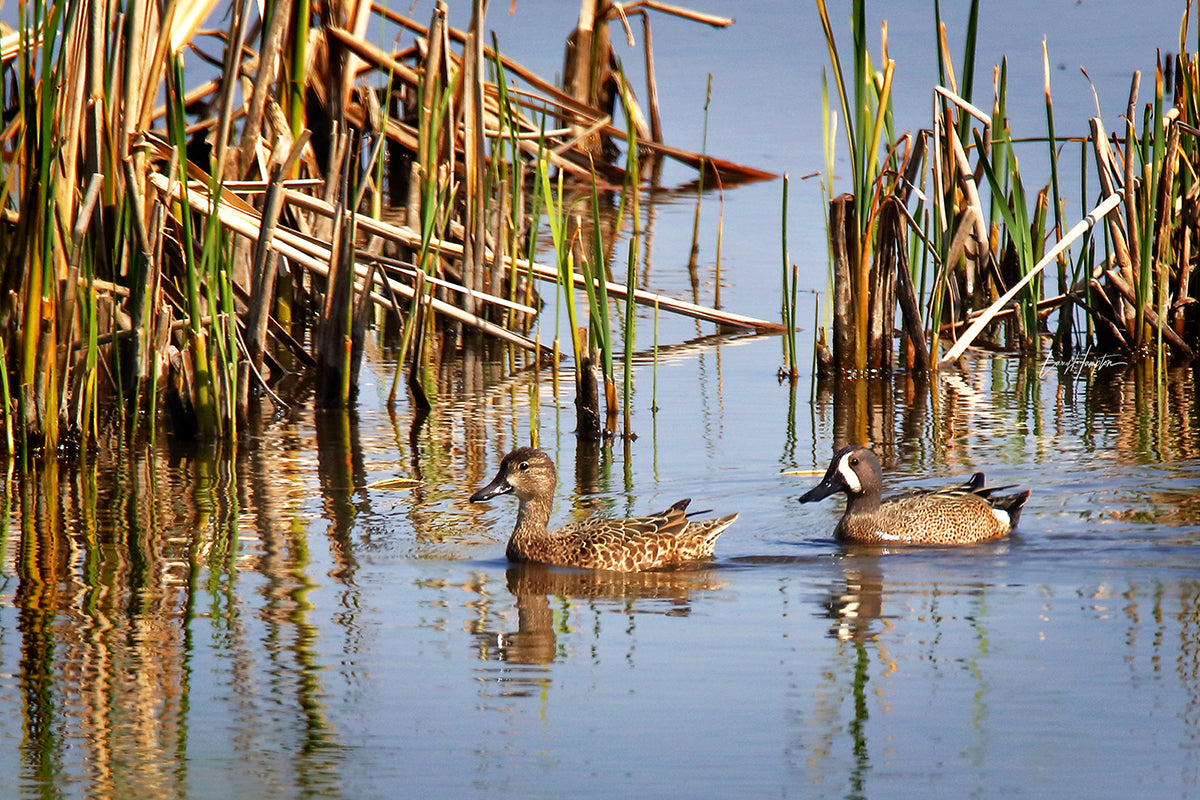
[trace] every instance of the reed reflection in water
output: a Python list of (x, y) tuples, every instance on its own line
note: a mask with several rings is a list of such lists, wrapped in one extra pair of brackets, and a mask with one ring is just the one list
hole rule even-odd
[(884, 466), (967, 468), (981, 445), (991, 445), (1015, 459), (1026, 458), (1030, 449), (1041, 457), (1057, 446), (1114, 459), (1177, 461), (1200, 458), (1200, 397), (1193, 367), (1171, 368), (1160, 391), (1152, 364), (1119, 364), (1094, 373), (1071, 365), (985, 357), (961, 371), (949, 370), (932, 382), (904, 373), (890, 379), (822, 379), (817, 383), (814, 397), (815, 431), (827, 428), (835, 448), (847, 443), (872, 443)]
[[(831, 584), (827, 604), (831, 641), (811, 703), (801, 703), (794, 713), (802, 721), (793, 746), (807, 758), (793, 760), (793, 773), (817, 784), (835, 778), (846, 797), (869, 797), (900, 780), (909, 786), (933, 783), (956, 795), (1037, 794), (1044, 789), (1100, 797), (1120, 797), (1141, 791), (1156, 797), (1161, 787), (1196, 787), (1200, 781), (1200, 760), (1194, 752), (1200, 736), (1200, 582), (1193, 577), (1148, 574), (1114, 576), (1110, 573), (1076, 588), (1047, 572), (1031, 588), (1002, 582), (1004, 557), (965, 577), (962, 561), (949, 563), (928, 553), (903, 556), (856, 553), (845, 559), (844, 576)], [(1068, 564), (1057, 571), (1073, 577), (1077, 570)], [(1158, 709), (1168, 710), (1171, 722), (1157, 716)]]
[[(439, 404), (428, 416), (364, 404), (357, 414), (324, 412), (270, 420), (237, 452), (173, 445), (129, 450), (112, 441), (97, 453), (7, 476), (0, 614), (0, 794), (117, 797), (238, 796), (393, 796), (398, 792), (494, 796), (565, 795), (585, 779), (604, 793), (789, 793), (864, 797), (936, 784), (971, 792), (1138, 788), (1133, 776), (1109, 784), (1099, 778), (1114, 760), (1187, 792), (1200, 781), (1200, 663), (1196, 388), (1191, 371), (1174, 371), (1160, 393), (1138, 369), (1080, 377), (1002, 359), (979, 359), (924, 389), (904, 378), (815, 386), (810, 408), (806, 388), (768, 385), (730, 400), (728, 388), (770, 373), (774, 341), (718, 340), (663, 357), (659, 415), (638, 417), (638, 441), (578, 444), (545, 372), (502, 378), (482, 364), (474, 379), (446, 371)], [(555, 522), (599, 512), (626, 516), (694, 492), (696, 506), (743, 511), (710, 565), (647, 575), (618, 575), (505, 564), (502, 551), (515, 511), (465, 502), (506, 450), (526, 440), (533, 420), (564, 476)], [(829, 541), (838, 510), (796, 504), (811, 479), (779, 475), (784, 466), (821, 466), (839, 437), (869, 437), (894, 486), (946, 481), (980, 467), (1036, 488), (1018, 537), (965, 551), (854, 552)], [(413, 479), (403, 492), (372, 489), (372, 481), (391, 476)], [(1066, 766), (1045, 741), (1074, 742)], [(1132, 735), (1096, 740), (1096, 726)]]
[[(241, 751), (254, 763), (271, 740), (272, 717), (279, 712), (281, 696), (291, 696), (284, 715), (300, 714), (310, 760), (284, 765), (265, 759), (254, 768), (289, 776), (296, 770), (321, 775), (330, 734), (318, 710), (322, 686), (312, 647), (315, 625), (308, 617), (307, 529), (296, 525), (303, 485), (296, 460), (284, 453), (252, 452), (245, 460), (209, 447), (179, 452), (167, 458), (148, 449), (130, 452), (116, 445), (70, 465), (49, 459), (8, 485), (7, 497), (16, 498), (18, 529), (10, 532), (4, 568), (8, 588), (0, 615), (3, 630), (19, 632), (19, 643), (5, 635), (6, 690), (23, 698), (12, 710), (20, 713), (22, 781), (46, 787), (80, 785), (92, 796), (163, 797), (186, 795), (189, 784), (185, 755), (194, 758)], [(193, 734), (213, 697), (221, 697), (230, 726), (228, 741)]]

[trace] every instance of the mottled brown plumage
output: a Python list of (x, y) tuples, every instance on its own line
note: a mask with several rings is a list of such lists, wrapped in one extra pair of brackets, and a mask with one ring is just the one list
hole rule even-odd
[(505, 456), (494, 480), (471, 496), (471, 502), (479, 502), (510, 492), (516, 494), (519, 504), (516, 524), (506, 549), (508, 560), (516, 562), (532, 562), (629, 572), (653, 569), (689, 561), (711, 559), (716, 538), (738, 517), (736, 513), (716, 519), (690, 522), (684, 512), (690, 500), (681, 500), (659, 514), (626, 519), (593, 518), (569, 524), (551, 532), (547, 529), (557, 480), (554, 464), (544, 451), (524, 446)]
[(1006, 487), (984, 488), (984, 473), (974, 473), (965, 484), (950, 489), (917, 491), (886, 499), (881, 499), (881, 468), (878, 460), (870, 450), (861, 446), (848, 446), (836, 452), (821, 483), (800, 498), (800, 502), (817, 501), (837, 492), (846, 492), (846, 509), (835, 530), (835, 537), (844, 541), (872, 544), (917, 544), (940, 545), (971, 544), (1007, 535), (1016, 525), (1023, 505), (1030, 495), (1029, 489), (1000, 497), (992, 494)]

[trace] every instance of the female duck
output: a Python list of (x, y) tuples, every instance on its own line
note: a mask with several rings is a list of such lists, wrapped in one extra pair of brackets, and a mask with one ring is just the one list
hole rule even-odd
[(516, 524), (506, 548), (507, 559), (516, 562), (531, 562), (629, 572), (653, 569), (688, 561), (711, 559), (716, 538), (738, 517), (736, 513), (715, 519), (690, 522), (684, 512), (690, 500), (681, 500), (662, 513), (644, 517), (620, 519), (594, 518), (572, 523), (551, 532), (547, 530), (556, 484), (556, 472), (553, 462), (543, 451), (530, 447), (522, 447), (504, 456), (495, 479), (471, 496), (470, 502), (480, 502), (503, 494), (515, 493), (519, 501)]
[(877, 457), (864, 446), (847, 446), (836, 452), (822, 482), (799, 498), (802, 503), (820, 500), (836, 492), (845, 492), (847, 499), (845, 511), (835, 530), (835, 538), (844, 541), (871, 544), (919, 544), (942, 545), (972, 544), (1007, 535), (1016, 525), (1023, 505), (1030, 495), (1029, 489), (1000, 497), (992, 494), (1007, 487), (984, 488), (984, 474), (976, 472), (964, 485), (948, 489), (916, 491), (881, 500), (881, 469)]

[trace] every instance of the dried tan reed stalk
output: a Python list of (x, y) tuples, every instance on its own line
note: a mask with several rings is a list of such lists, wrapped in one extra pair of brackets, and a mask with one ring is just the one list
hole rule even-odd
[[(1171, 326), (1164, 324), (1153, 308), (1151, 303), (1147, 302), (1143, 308), (1145, 322), (1153, 328), (1161, 332), (1163, 337), (1182, 358), (1190, 360), (1193, 354), (1191, 349)], [(1107, 269), (1103, 274), (1129, 304), (1136, 306), (1137, 302), (1135, 289), (1125, 280), (1117, 269)]]
[(1122, 195), (1114, 194), (1104, 200), (1060, 239), (1026, 275), (993, 303), (968, 329), (939, 362), (939, 366), (947, 365), (957, 359), (992, 320), (996, 314), (1026, 285), (1038, 275), (1062, 253), (1073, 242), (1080, 237), (1117, 207), (1123, 200)]
[[(329, 246), (280, 226), (269, 244), (271, 249), (293, 260), (321, 277), (328, 277), (331, 252)], [(228, 194), (222, 196), (217, 212), (222, 224), (234, 232), (253, 240), (259, 239), (261, 220), (256, 211), (243, 201)], [(482, 318), (469, 314), (453, 305), (432, 297), (430, 303), (432, 308), (442, 314), (502, 340), (526, 349), (537, 349), (533, 341)], [(193, 209), (203, 214), (212, 213), (212, 203), (205, 187), (197, 184), (189, 188), (187, 199)], [(177, 202), (181, 199), (180, 187), (158, 173), (151, 173), (150, 183), (166, 196)], [(408, 299), (413, 298), (413, 288), (394, 280), (391, 285), (396, 292)], [(355, 274), (360, 278), (367, 274), (369, 267), (355, 263)], [(391, 307), (390, 300), (377, 295), (377, 302), (384, 307)], [(358, 218), (358, 224), (366, 228), (367, 218)], [(490, 295), (479, 294), (478, 297), (493, 301)]]

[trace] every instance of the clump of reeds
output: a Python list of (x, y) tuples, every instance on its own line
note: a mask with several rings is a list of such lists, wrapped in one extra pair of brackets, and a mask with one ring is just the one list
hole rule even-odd
[[(854, 61), (853, 82), (847, 85), (823, 0), (816, 4), (825, 29), (850, 149), (852, 192), (831, 201), (830, 230), (834, 293), (833, 370), (848, 373), (892, 369), (890, 335), (898, 302), (914, 371), (953, 360), (982, 335), (1023, 354), (1038, 355), (1047, 337), (1059, 353), (1069, 352), (1079, 334), (1073, 325), (1075, 309), (1083, 309), (1099, 350), (1152, 358), (1190, 357), (1200, 338), (1195, 322), (1196, 200), (1197, 101), (1197, 58), (1181, 43), (1181, 54), (1156, 66), (1153, 101), (1138, 109), (1139, 75), (1134, 76), (1123, 132), (1109, 136), (1098, 116), (1089, 122), (1090, 136), (1080, 138), (1094, 155), (1101, 197), (1092, 201), (1087, 169), (1082, 171), (1080, 222), (1066, 230), (1065, 194), (1059, 183), (1060, 141), (1056, 129), (1045, 50), (1046, 143), (1050, 159), (1050, 183), (1030, 196), (1023, 181), (1015, 139), (1006, 115), (1007, 71), (1004, 61), (994, 71), (990, 113), (972, 102), (978, 3), (970, 7), (962, 75), (956, 79), (939, 13), (937, 47), (941, 79), (931, 129), (899, 137), (890, 131), (889, 88), (894, 65), (888, 58), (884, 23), (882, 71), (872, 70), (864, 29), (865, 3), (855, 2), (851, 20)], [(1044, 272), (1056, 265), (1057, 296), (1045, 298)], [(1059, 321), (1052, 337), (1046, 315), (1058, 308)], [(1091, 229), (1103, 220), (1105, 236), (1093, 239)], [(934, 264), (930, 283), (922, 265)], [(940, 355), (943, 340), (951, 340), (946, 354)]]
[[(549, 270), (533, 260), (541, 212), (556, 202), (548, 182), (529, 180), (536, 170), (554, 171), (558, 185), (599, 195), (615, 186), (635, 195), (642, 179), (606, 159), (611, 144), (626, 140), (637, 158), (665, 156), (735, 176), (760, 178), (763, 174), (665, 146), (658, 123), (647, 12), (641, 8), (649, 69), (650, 122), (613, 65), (606, 31), (625, 12), (606, 2), (585, 2), (571, 57), (575, 75), (560, 90), (484, 44), (484, 4), (474, 4), (466, 32), (451, 26), (446, 4), (438, 4), (427, 27), (376, 5), (349, 19), (344, 5), (271, 4), (231, 3), (222, 32), (199, 31), (216, 2), (166, 7), (138, 0), (120, 8), (75, 0), (20, 4), (19, 30), (1, 40), (0, 104), (14, 121), (0, 133), (0, 400), (6, 450), (27, 453), (92, 442), (105, 407), (132, 433), (166, 409), (176, 434), (233, 438), (260, 396), (284, 403), (270, 388), (279, 375), (312, 370), (318, 403), (335, 407), (353, 402), (364, 335), (378, 308), (404, 320), (399, 360), (407, 362), (414, 403), (436, 402), (436, 362), (457, 356), (462, 328), (543, 359), (550, 352), (530, 336), (539, 309), (535, 280), (585, 287), (601, 306), (615, 285), (628, 304), (636, 302), (752, 328), (771, 324), (658, 298), (606, 280), (605, 242), (594, 241), (587, 275), (570, 262)], [(613, 352), (604, 310), (590, 315), (609, 379)], [(195, 57), (220, 67), (216, 79), (190, 86), (185, 61)], [(372, 23), (402, 30), (392, 53), (366, 42)], [(611, 101), (619, 95), (626, 110), (626, 130), (614, 126)], [(666, 8), (712, 26), (730, 21)]]

